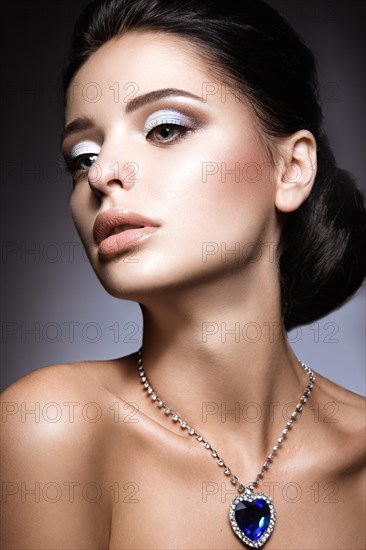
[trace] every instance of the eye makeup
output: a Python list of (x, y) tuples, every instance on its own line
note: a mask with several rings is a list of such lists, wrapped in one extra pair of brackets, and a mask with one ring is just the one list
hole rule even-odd
[(72, 176), (74, 184), (89, 170), (92, 164), (90, 157), (98, 157), (101, 147), (92, 141), (84, 140), (74, 145), (69, 152), (64, 157), (66, 171)]
[(69, 157), (74, 160), (77, 156), (88, 154), (92, 155), (96, 155), (100, 153), (101, 147), (96, 144), (95, 142), (89, 141), (82, 141), (78, 143), (70, 150)]
[[(149, 135), (151, 131), (161, 126), (175, 126), (180, 133), (180, 138), (189, 131), (194, 130), (202, 126), (202, 123), (195, 117), (173, 108), (165, 108), (153, 112), (148, 116), (143, 124), (142, 133), (146, 139), (151, 139)], [(82, 140), (74, 145), (65, 156), (66, 168), (73, 175), (80, 173), (83, 169), (85, 173), (86, 168), (81, 168), (81, 165), (87, 157), (95, 156), (97, 157), (100, 153), (102, 147), (95, 142), (90, 140)], [(160, 144), (177, 142), (179, 138), (175, 138), (168, 140), (153, 140)]]
[(200, 125), (197, 120), (178, 111), (173, 109), (162, 109), (151, 114), (147, 119), (144, 126), (144, 132), (145, 138), (151, 130), (161, 125), (167, 125), (169, 124), (183, 127), (189, 129), (195, 129)]

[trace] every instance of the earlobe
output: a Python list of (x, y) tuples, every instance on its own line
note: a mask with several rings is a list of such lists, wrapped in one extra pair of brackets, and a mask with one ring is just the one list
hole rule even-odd
[(316, 173), (316, 142), (312, 133), (306, 130), (300, 130), (286, 139), (286, 142), (282, 148), (284, 155), (277, 174), (276, 191), (276, 206), (280, 211), (289, 212), (296, 210), (306, 199), (309, 195), (314, 184)]

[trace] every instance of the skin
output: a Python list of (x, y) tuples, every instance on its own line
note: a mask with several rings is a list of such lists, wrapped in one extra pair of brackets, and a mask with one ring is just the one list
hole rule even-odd
[[(252, 481), (285, 425), (283, 407), (298, 400), (308, 380), (289, 344), (281, 320), (278, 272), (267, 245), (278, 242), (285, 213), (297, 209), (310, 193), (315, 178), (316, 146), (312, 133), (302, 130), (276, 143), (276, 166), (269, 171), (267, 150), (263, 142), (263, 132), (249, 106), (228, 93), (223, 103), (221, 93), (210, 94), (205, 102), (174, 96), (127, 113), (125, 100), (115, 101), (109, 87), (117, 83), (137, 83), (139, 95), (155, 90), (174, 87), (202, 97), (204, 83), (215, 81), (190, 46), (181, 39), (146, 32), (131, 33), (107, 43), (91, 56), (75, 76), (66, 112), (66, 125), (81, 116), (93, 118), (94, 127), (69, 136), (62, 145), (66, 157), (77, 144), (92, 140), (100, 150), (95, 164), (77, 179), (70, 202), (73, 219), (97, 277), (111, 296), (140, 302), (144, 320), (143, 351), (144, 368), (159, 396), (209, 440), (244, 484)], [(145, 396), (138, 378), (135, 354), (113, 360), (72, 363), (40, 368), (11, 385), (1, 396), (6, 413), (4, 424), (3, 478), (9, 482), (3, 533), (3, 549), (43, 549), (244, 548), (228, 524), (228, 507), (236, 493), (208, 452), (171, 421)], [(264, 478), (260, 487), (274, 498), (278, 518), (275, 530), (266, 544), (265, 549), (364, 549), (362, 518), (363, 507), (364, 399), (317, 374), (310, 399)], [(161, 227), (133, 252), (123, 252), (111, 261), (101, 260), (91, 232), (96, 214), (115, 206), (135, 210), (155, 220)], [(143, 131), (146, 120), (159, 110), (170, 108), (190, 116), (199, 124), (179, 141), (164, 144), (157, 129), (147, 139)], [(13, 404), (23, 403), (25, 394), (28, 407), (56, 402), (64, 413), (56, 422), (48, 422), (42, 413), (38, 421), (22, 421)], [(44, 486), (51, 481), (63, 488), (62, 498), (52, 504), (42, 493), (38, 502), (27, 496), (22, 503), (16, 490), (24, 480)], [(203, 260), (202, 243), (215, 243), (229, 250), (255, 243), (263, 253), (257, 257), (247, 254), (212, 254)], [(262, 412), (255, 421), (230, 414), (203, 414), (209, 404), (225, 411), (253, 402)], [(222, 328), (232, 329), (237, 322), (241, 327), (260, 326), (261, 338), (225, 336)], [(231, 171), (237, 161), (241, 167), (256, 165), (261, 176), (256, 180), (223, 173), (222, 164)], [(98, 102), (87, 101), (82, 91), (89, 82), (97, 82), (103, 93)], [(100, 418), (95, 423), (80, 413), (85, 404), (93, 402), (100, 408)], [(92, 504), (93, 492), (82, 494), (81, 488), (92, 481), (100, 487), (102, 497)], [(216, 163), (220, 170), (203, 180), (202, 163)], [(130, 177), (129, 161), (138, 166), (137, 181)], [(78, 403), (72, 422), (65, 403)], [(65, 490), (76, 481), (73, 502)], [(220, 329), (205, 336), (207, 323)], [(264, 403), (274, 403), (270, 417)], [(268, 322), (275, 328), (270, 338)]]

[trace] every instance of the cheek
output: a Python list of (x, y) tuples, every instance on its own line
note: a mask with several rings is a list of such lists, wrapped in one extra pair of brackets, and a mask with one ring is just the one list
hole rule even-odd
[(77, 231), (85, 247), (87, 247), (88, 241), (91, 237), (91, 233), (92, 219), (91, 214), (93, 211), (90, 203), (92, 199), (90, 192), (81, 181), (75, 188), (70, 198), (69, 204), (72, 218)]
[[(233, 148), (224, 153), (224, 159), (218, 168), (218, 172), (212, 180), (212, 200), (208, 197), (212, 209), (216, 204), (228, 227), (233, 229), (235, 233), (237, 228), (243, 231), (243, 236), (247, 236), (248, 232), (260, 227), (273, 207), (274, 198), (273, 189), (269, 182), (267, 171), (263, 164), (262, 156), (259, 150), (249, 147), (245, 149)], [(231, 234), (228, 229), (226, 233)]]
[[(162, 204), (164, 204), (164, 197), (168, 197), (168, 202), (172, 213), (179, 212), (179, 224), (175, 224), (177, 231), (181, 228), (185, 236), (190, 235), (192, 239), (219, 241), (256, 240), (256, 233), (262, 231), (262, 223), (265, 223), (274, 204), (274, 188), (270, 181), (269, 170), (263, 150), (254, 140), (234, 139), (223, 145), (220, 136), (208, 139), (209, 146), (203, 142), (192, 149), (187, 147), (185, 152), (181, 151), (165, 174), (164, 185), (162, 189)], [(167, 213), (167, 219), (176, 219)]]

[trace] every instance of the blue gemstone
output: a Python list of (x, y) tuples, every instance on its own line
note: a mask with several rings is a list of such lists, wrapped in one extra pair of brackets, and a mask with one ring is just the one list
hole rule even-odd
[(268, 503), (264, 500), (260, 498), (251, 502), (243, 501), (239, 501), (235, 510), (235, 518), (238, 525), (242, 532), (253, 542), (257, 541), (263, 534), (266, 530), (269, 524), (271, 514), (270, 513), (270, 509)]

